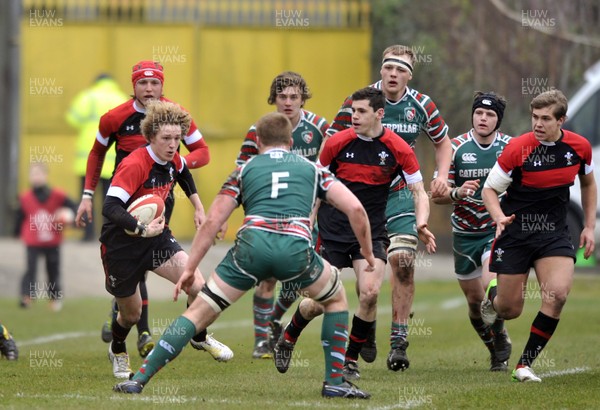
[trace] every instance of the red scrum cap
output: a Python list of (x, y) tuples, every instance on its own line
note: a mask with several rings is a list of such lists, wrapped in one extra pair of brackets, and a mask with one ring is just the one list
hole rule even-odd
[(164, 86), (164, 77), (163, 68), (161, 64), (157, 62), (151, 61), (141, 61), (133, 66), (132, 71), (132, 81), (134, 88), (137, 81), (143, 78), (157, 78)]

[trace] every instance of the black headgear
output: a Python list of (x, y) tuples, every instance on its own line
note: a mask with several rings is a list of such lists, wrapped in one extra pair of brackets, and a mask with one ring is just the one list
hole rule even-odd
[(481, 108), (493, 110), (497, 114), (498, 120), (494, 131), (500, 127), (503, 117), (504, 110), (506, 106), (505, 102), (499, 99), (497, 95), (493, 93), (485, 93), (480, 95), (479, 95), (474, 99), (472, 107), (472, 115), (477, 108)]

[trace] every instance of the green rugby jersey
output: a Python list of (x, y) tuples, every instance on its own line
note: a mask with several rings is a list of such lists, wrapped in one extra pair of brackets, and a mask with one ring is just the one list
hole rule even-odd
[(451, 218), (453, 232), (462, 234), (487, 232), (495, 230), (495, 225), (483, 202), (481, 194), (487, 176), (511, 137), (498, 131), (492, 143), (486, 147), (480, 146), (473, 134), (473, 128), (467, 133), (463, 134), (451, 140), (453, 153), (448, 180), (453, 186), (461, 187), (468, 180), (479, 179), (480, 187), (472, 196), (454, 202), (454, 208)]
[(301, 156), (288, 152), (282, 149), (271, 149), (263, 154), (252, 157), (232, 173), (221, 189), (220, 194), (228, 195), (243, 206), (246, 217), (243, 226), (239, 229), (260, 229), (288, 235), (300, 236), (310, 241), (312, 240), (309, 217), (314, 207), (317, 198), (325, 199), (326, 192), (333, 183), (337, 181), (332, 173)]
[[(386, 99), (385, 112), (382, 124), (403, 138), (413, 148), (417, 138), (423, 131), (435, 143), (439, 142), (447, 135), (448, 127), (439, 112), (435, 104), (430, 97), (406, 86), (406, 92), (398, 102), (392, 102)], [(328, 136), (352, 126), (352, 112), (351, 108), (352, 100), (349, 96), (343, 104), (327, 132)], [(381, 80), (370, 86), (381, 90)]]
[[(301, 110), (301, 116), (297, 126), (292, 130), (293, 144), (291, 152), (304, 157), (313, 162), (317, 161), (320, 148), (329, 125), (325, 119), (307, 110)], [(255, 125), (252, 125), (247, 134), (236, 160), (236, 165), (241, 165), (251, 157), (258, 154), (258, 150)]]

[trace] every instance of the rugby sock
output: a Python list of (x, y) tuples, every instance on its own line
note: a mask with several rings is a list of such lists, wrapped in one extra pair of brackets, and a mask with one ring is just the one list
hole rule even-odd
[(300, 335), (302, 331), (311, 321), (306, 319), (300, 314), (300, 309), (299, 305), (290, 322), (286, 327), (284, 331), (284, 338), (290, 342), (295, 343)]
[(112, 312), (111, 310), (112, 316), (112, 322), (110, 323), (115, 323), (117, 319), (118, 311), (118, 305), (115, 298), (114, 300), (113, 298), (112, 305)]
[(112, 352), (116, 354), (121, 353), (127, 353), (126, 345), (125, 341), (131, 329), (132, 328), (125, 328), (119, 324), (116, 319), (112, 324), (111, 328), (112, 332), (113, 338), (111, 345)]
[(202, 342), (206, 341), (207, 334), (207, 330), (206, 329), (201, 331), (192, 338), (195, 342)]
[(393, 322), (391, 323), (390, 342), (391, 348), (393, 349), (397, 348), (399, 343), (406, 340), (408, 335), (408, 324), (406, 323), (402, 324)]
[(288, 310), (295, 301), (297, 300), (298, 296), (296, 292), (291, 290), (285, 290), (282, 288), (278, 298), (273, 307), (271, 314), (271, 320), (276, 321), (280, 321), (283, 316)]
[(328, 384), (337, 385), (343, 383), (343, 376), (342, 372), (346, 350), (346, 345), (348, 338), (348, 311), (340, 312), (329, 312), (324, 313), (321, 332), (321, 341), (324, 352), (325, 362), (325, 380)]
[(492, 329), (484, 323), (481, 318), (470, 318), (470, 322), (482, 341), (489, 350), (491, 354), (494, 354), (494, 349), (493, 336)]
[(259, 344), (262, 341), (266, 341), (268, 340), (270, 328), (269, 323), (270, 318), (273, 307), (274, 297), (268, 298), (264, 298), (260, 297), (255, 294), (253, 298), (254, 333), (255, 341), (255, 346)]
[(131, 379), (145, 384), (164, 366), (175, 359), (189, 341), (196, 331), (194, 324), (188, 319), (183, 316), (179, 316), (163, 334), (151, 353), (147, 356), (139, 370), (135, 374)]
[(557, 327), (559, 320), (550, 317), (539, 311), (532, 324), (530, 332), (530, 336), (527, 342), (521, 357), (516, 367), (518, 368), (527, 366), (531, 367), (532, 363), (541, 352), (550, 339)]
[(148, 319), (148, 293), (146, 284), (145, 280), (139, 283), (140, 294), (142, 299), (142, 309), (140, 319), (136, 325), (138, 333), (138, 336), (144, 332), (148, 332), (150, 334)]
[(372, 322), (372, 326), (370, 330), (369, 331), (368, 338), (372, 336), (370, 335), (373, 335), (374, 340), (376, 336), (376, 320)]
[(504, 328), (504, 319), (500, 318), (497, 318), (495, 322), (492, 324), (491, 328), (494, 333), (495, 334), (499, 334), (503, 332)]
[(368, 322), (361, 319), (354, 315), (353, 317), (351, 333), (350, 332), (348, 347), (346, 354), (346, 360), (358, 361), (358, 357), (363, 345), (367, 338), (369, 331), (373, 325), (373, 322)]

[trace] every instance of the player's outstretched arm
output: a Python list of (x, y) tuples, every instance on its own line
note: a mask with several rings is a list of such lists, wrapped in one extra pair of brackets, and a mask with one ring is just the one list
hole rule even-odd
[(191, 247), (185, 268), (175, 287), (174, 294), (174, 300), (177, 300), (180, 291), (183, 290), (187, 292), (192, 285), (194, 280), (194, 274), (200, 262), (204, 257), (211, 246), (215, 237), (220, 231), (222, 227), (237, 206), (236, 201), (227, 195), (218, 194), (212, 204), (204, 222), (196, 232)]
[(504, 214), (502, 210), (500, 205), (499, 196), (498, 192), (494, 189), (487, 186), (487, 183), (482, 190), (482, 197), (484, 204), (490, 215), (496, 224), (496, 237), (500, 236), (506, 227), (513, 222), (515, 218), (514, 214), (508, 217)]
[(184, 138), (183, 142), (189, 153), (185, 157), (187, 166), (191, 169), (196, 169), (204, 166), (208, 164), (210, 160), (210, 155), (209, 148), (206, 143), (199, 130), (197, 128), (191, 132)]
[(354, 233), (357, 238), (361, 248), (361, 253), (369, 264), (372, 269), (375, 265), (375, 258), (373, 254), (371, 232), (371, 228), (367, 214), (363, 206), (353, 193), (344, 185), (340, 182), (336, 182), (331, 186), (327, 192), (327, 201), (333, 206), (342, 212), (347, 215), (351, 226)]
[(433, 198), (439, 197), (445, 195), (447, 184), (452, 155), (452, 146), (448, 137), (445, 137), (438, 143), (434, 145), (435, 151), (436, 164), (438, 171), (437, 176), (432, 181), (430, 185), (430, 190)]
[(106, 153), (109, 147), (104, 145), (97, 140), (95, 140), (94, 144), (88, 156), (86, 167), (86, 171), (83, 196), (75, 216), (75, 223), (77, 227), (82, 227), (87, 226), (82, 216), (86, 216), (88, 222), (92, 222), (93, 217), (92, 206), (93, 202), (92, 197), (99, 180), (104, 162)]
[(432, 201), (436, 204), (442, 205), (449, 204), (453, 203), (456, 199), (463, 199), (474, 194), (480, 186), (480, 179), (474, 180), (469, 180), (464, 183), (461, 187), (454, 187), (448, 186), (444, 195), (437, 197), (432, 197)]
[(206, 217), (203, 205), (198, 194), (194, 193), (188, 197), (191, 203), (194, 207), (194, 222), (197, 230), (199, 229), (205, 220)]
[(489, 173), (482, 191), (482, 198), (485, 206), (491, 217), (496, 224), (496, 237), (498, 237), (504, 230), (507, 226), (513, 222), (515, 218), (514, 214), (507, 217), (503, 212), (500, 205), (499, 196), (506, 191), (512, 182), (512, 178), (510, 174), (502, 168), (502, 166), (497, 161)]
[(194, 239), (192, 243), (186, 268), (194, 272), (212, 244), (214, 239), (237, 206), (237, 202), (228, 195), (218, 194), (212, 204), (204, 222), (195, 234)]
[(93, 198), (89, 196), (83, 196), (77, 210), (75, 219), (75, 223), (77, 227), (84, 227), (88, 224), (83, 220), (84, 214), (87, 218), (87, 222), (91, 222), (93, 217), (92, 208), (92, 204)]
[(407, 185), (412, 194), (415, 207), (415, 212), (418, 237), (425, 245), (428, 253), (435, 253), (436, 249), (435, 237), (432, 232), (429, 231), (427, 227), (430, 210), (429, 205), (429, 197), (425, 191), (423, 181), (412, 183)]
[(597, 187), (593, 171), (585, 175), (580, 175), (579, 177), (581, 189), (582, 206), (584, 213), (584, 224), (579, 243), (580, 248), (584, 247), (584, 258), (587, 259), (591, 256), (595, 248), (595, 239), (594, 234), (596, 222), (597, 196)]

